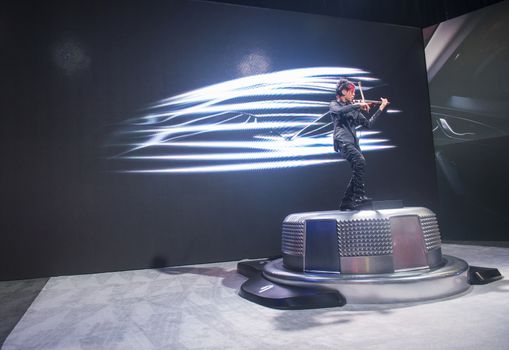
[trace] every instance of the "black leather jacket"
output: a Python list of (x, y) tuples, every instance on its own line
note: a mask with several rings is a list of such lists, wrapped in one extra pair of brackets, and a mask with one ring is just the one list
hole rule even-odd
[(356, 127), (359, 126), (370, 128), (382, 112), (379, 108), (371, 117), (363, 115), (359, 105), (353, 104), (347, 101), (345, 102), (335, 100), (330, 102), (330, 113), (334, 127), (333, 140), (334, 138), (334, 148), (337, 153), (341, 145), (345, 143), (352, 143), (360, 150), (359, 141), (355, 131)]

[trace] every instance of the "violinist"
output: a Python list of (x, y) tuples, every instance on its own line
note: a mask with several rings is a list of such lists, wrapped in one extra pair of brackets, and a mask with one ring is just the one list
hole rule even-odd
[[(352, 169), (352, 176), (346, 190), (340, 206), (340, 210), (356, 210), (371, 202), (371, 198), (367, 198), (364, 182), (365, 167), (366, 163), (361, 151), (359, 144), (359, 140), (356, 134), (356, 127), (363, 127), (370, 128), (383, 111), (389, 102), (385, 97), (378, 101), (366, 101), (361, 89), (362, 100), (354, 101), (356, 86), (347, 79), (341, 78), (337, 84), (336, 89), (336, 99), (330, 103), (330, 113), (334, 127), (333, 138), (335, 151), (340, 153), (344, 159), (349, 162)], [(371, 108), (375, 104), (380, 105), (373, 115), (369, 115)]]

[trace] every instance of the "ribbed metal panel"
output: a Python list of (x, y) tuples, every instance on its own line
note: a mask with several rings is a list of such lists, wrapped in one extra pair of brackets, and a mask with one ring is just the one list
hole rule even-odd
[(282, 252), (286, 254), (294, 255), (303, 256), (304, 244), (304, 223), (300, 222), (283, 222), (282, 229)]
[(342, 220), (337, 222), (337, 228), (339, 244), (339, 253), (340, 257), (373, 256), (388, 255), (393, 254), (392, 239), (389, 218), (376, 218), (374, 219)]
[(420, 222), (426, 247), (428, 251), (441, 246), (441, 240), (438, 222), (435, 215), (431, 215), (425, 216), (420, 217)]

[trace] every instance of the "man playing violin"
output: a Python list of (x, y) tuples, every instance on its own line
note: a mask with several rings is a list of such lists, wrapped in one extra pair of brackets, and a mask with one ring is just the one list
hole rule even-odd
[[(370, 128), (381, 114), (389, 102), (385, 97), (378, 101), (354, 101), (355, 91), (355, 85), (346, 79), (342, 78), (337, 84), (336, 91), (336, 100), (330, 102), (330, 112), (334, 127), (333, 137), (334, 143), (334, 150), (341, 153), (342, 157), (350, 163), (352, 170), (352, 176), (346, 190), (340, 206), (340, 210), (356, 210), (369, 203), (371, 199), (367, 197), (364, 183), (365, 165), (365, 159), (361, 151), (359, 144), (359, 140), (356, 134), (356, 127), (363, 127)], [(375, 103), (380, 105), (378, 109), (372, 116), (369, 117), (370, 105)]]

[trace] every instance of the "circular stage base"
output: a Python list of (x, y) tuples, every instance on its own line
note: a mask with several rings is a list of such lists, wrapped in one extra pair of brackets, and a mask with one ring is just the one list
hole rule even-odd
[(371, 275), (364, 274), (316, 273), (307, 273), (294, 271), (284, 268), (282, 259), (277, 259), (266, 264), (263, 271), (264, 278), (277, 284), (297, 287), (334, 289), (340, 292), (349, 304), (372, 304), (418, 302), (449, 297), (464, 292), (470, 288), (468, 281), (468, 263), (456, 257), (444, 255), (440, 266), (432, 269), (427, 268), (419, 270), (400, 271), (392, 273)]

